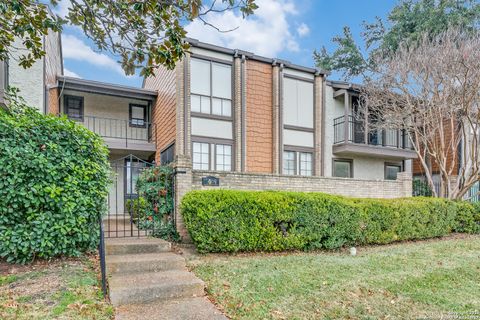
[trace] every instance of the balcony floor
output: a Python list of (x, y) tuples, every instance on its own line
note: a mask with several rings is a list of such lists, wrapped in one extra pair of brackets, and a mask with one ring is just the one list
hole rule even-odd
[(414, 150), (383, 146), (379, 146), (373, 145), (352, 143), (340, 143), (332, 145), (332, 150), (333, 154), (340, 156), (360, 156), (377, 157), (386, 159), (397, 160), (402, 160), (413, 159), (417, 158), (417, 154)]
[(155, 152), (156, 148), (155, 143), (142, 140), (127, 139), (121, 138), (102, 138), (109, 149), (125, 150), (138, 151), (144, 151)]

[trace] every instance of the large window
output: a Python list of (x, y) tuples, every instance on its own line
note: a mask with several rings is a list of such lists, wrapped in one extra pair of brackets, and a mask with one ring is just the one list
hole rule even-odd
[(385, 180), (396, 180), (397, 178), (397, 174), (402, 171), (402, 166), (399, 164), (390, 164), (386, 163), (385, 166)]
[(283, 158), (283, 174), (288, 175), (294, 175), (311, 176), (313, 173), (313, 154), (310, 152), (285, 151), (284, 151)]
[(232, 107), (231, 103), (232, 95), (232, 70), (231, 65), (191, 58), (191, 111), (198, 113), (209, 114), (218, 116), (231, 117), (232, 113)]
[(307, 176), (311, 176), (312, 174), (312, 153), (300, 152), (299, 154), (299, 158), (300, 162), (299, 165), (299, 169), (300, 175)]
[(209, 142), (193, 142), (193, 169), (198, 170), (205, 170), (228, 171), (232, 171), (232, 145), (229, 144)]
[(146, 109), (147, 109), (145, 105), (130, 104), (129, 107), (129, 123), (131, 127), (146, 127), (146, 113), (147, 115)]
[(292, 151), (284, 151), (283, 162), (283, 174), (288, 175), (295, 175), (296, 173), (296, 152)]
[(232, 157), (232, 149), (231, 145), (227, 145), (217, 144), (216, 147), (216, 170), (219, 171), (231, 171)]
[(333, 162), (333, 176), (336, 177), (349, 178), (353, 178), (353, 162), (352, 160), (344, 159), (334, 159)]
[(283, 104), (284, 114), (284, 124), (289, 125), (308, 128), (313, 128), (314, 110), (313, 87), (313, 83), (311, 82), (285, 77), (283, 82), (284, 100)]
[(200, 143), (194, 142), (193, 145), (193, 169), (200, 170), (209, 170), (210, 156), (209, 148), (209, 144), (207, 143)]
[(84, 101), (83, 97), (77, 96), (64, 95), (64, 110), (68, 118), (77, 121), (83, 121), (84, 111)]

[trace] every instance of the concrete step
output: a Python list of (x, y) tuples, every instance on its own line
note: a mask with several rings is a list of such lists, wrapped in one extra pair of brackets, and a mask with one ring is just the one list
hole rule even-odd
[(121, 275), (117, 273), (111, 276), (109, 281), (110, 299), (114, 306), (129, 304), (145, 303), (157, 301), (163, 301), (171, 299), (197, 297), (204, 296), (204, 283), (194, 275), (187, 271), (163, 271), (161, 272), (151, 272), (136, 274)]
[(145, 272), (153, 272), (173, 270), (185, 270), (185, 262), (184, 258), (172, 252), (164, 252), (162, 253), (150, 253), (138, 254), (116, 255), (112, 255), (106, 256), (107, 270), (109, 274), (119, 273), (123, 274)]
[(109, 238), (105, 240), (106, 255), (120, 255), (133, 254), (152, 253), (167, 252), (171, 251), (171, 244), (164, 240), (156, 238), (134, 238), (128, 237), (126, 238)]
[(165, 301), (160, 304), (151, 303), (147, 304), (136, 304), (121, 306), (116, 309), (115, 320), (142, 320), (146, 319), (153, 320), (219, 320), (228, 320), (219, 310), (217, 310), (214, 306), (206, 297), (197, 297), (193, 298), (189, 298), (177, 299)]

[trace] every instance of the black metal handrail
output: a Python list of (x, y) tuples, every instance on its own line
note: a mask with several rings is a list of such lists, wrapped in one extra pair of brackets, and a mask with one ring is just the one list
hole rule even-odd
[(110, 138), (127, 140), (131, 140), (153, 142), (155, 124), (147, 121), (139, 122), (137, 119), (134, 123), (131, 120), (84, 115), (84, 116), (77, 118), (69, 118), (72, 120), (76, 121), (95, 133), (104, 138)]
[[(365, 135), (365, 121), (356, 119), (352, 114), (347, 116), (348, 121), (345, 121), (345, 116), (341, 116), (334, 119), (334, 144), (344, 143), (346, 142), (379, 146), (404, 149), (412, 149), (412, 146), (406, 133), (405, 130), (381, 129), (371, 130)], [(348, 134), (345, 129), (345, 128), (346, 122), (348, 125)], [(348, 135), (347, 139), (344, 138)]]

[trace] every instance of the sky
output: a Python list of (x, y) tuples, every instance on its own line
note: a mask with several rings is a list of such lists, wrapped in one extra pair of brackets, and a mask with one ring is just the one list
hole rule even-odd
[[(342, 33), (343, 26), (348, 25), (356, 38), (360, 39), (362, 21), (372, 22), (376, 16), (385, 18), (398, 1), (394, 0), (256, 0), (259, 7), (252, 16), (243, 19), (240, 14), (231, 11), (209, 15), (207, 20), (222, 30), (236, 29), (230, 32), (222, 33), (198, 21), (191, 22), (184, 26), (188, 32), (187, 36), (202, 41), (235, 49), (240, 49), (268, 57), (284, 59), (293, 63), (314, 68), (313, 51), (324, 46), (330, 51), (334, 48), (331, 38)], [(65, 27), (62, 36), (62, 45), (65, 75), (86, 79), (139, 87), (142, 83), (142, 78), (138, 76), (126, 76), (118, 63), (118, 58), (105, 52), (99, 52), (82, 33), (80, 29), (75, 27)], [(62, 1), (55, 11), (61, 15), (66, 13), (68, 1)], [(333, 81), (339, 79), (341, 75), (333, 73), (330, 77)]]

